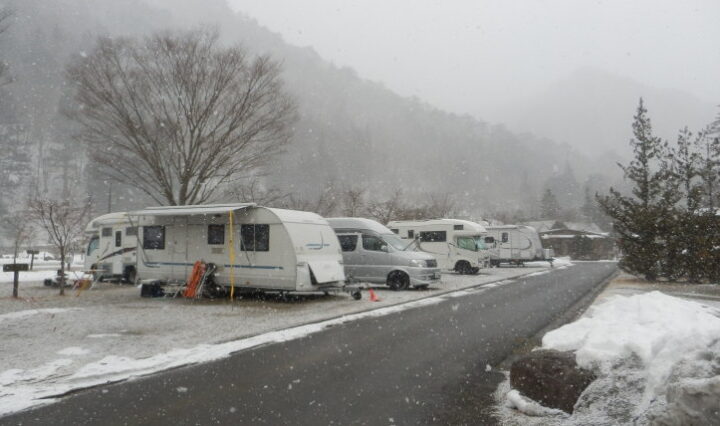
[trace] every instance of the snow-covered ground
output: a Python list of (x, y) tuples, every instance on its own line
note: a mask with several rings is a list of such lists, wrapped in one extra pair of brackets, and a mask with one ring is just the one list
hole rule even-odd
[[(428, 290), (395, 292), (375, 286), (380, 302), (370, 302), (366, 293), (361, 301), (354, 301), (348, 295), (306, 296), (287, 302), (272, 298), (266, 299), (252, 298), (235, 301), (219, 300), (148, 299), (139, 297), (139, 288), (102, 283), (83, 293), (68, 289), (66, 297), (57, 297), (57, 289), (43, 287), (41, 283), (25, 281), (32, 275), (21, 275), (20, 300), (4, 297), (0, 298), (0, 356), (3, 362), (0, 372), (0, 415), (52, 401), (52, 397), (77, 389), (139, 376), (178, 366), (216, 359), (253, 346), (297, 338), (333, 325), (367, 316), (377, 316), (429, 304), (498, 286), (511, 284), (513, 279), (526, 274), (551, 273), (547, 263), (537, 268), (494, 268), (476, 276), (444, 275), (442, 284)], [(4, 284), (0, 289), (9, 297), (11, 286)]]
[[(705, 292), (700, 300), (697, 286), (691, 294), (695, 300), (677, 297), (655, 291), (653, 285), (611, 286), (581, 318), (548, 333), (542, 339), (542, 348), (575, 351), (578, 364), (582, 367), (593, 370), (598, 377), (582, 394), (572, 415), (545, 408), (510, 389), (507, 379), (498, 389), (499, 413), (502, 423), (524, 425), (574, 425), (649, 424), (652, 418), (665, 414), (668, 388), (691, 383), (694, 387), (709, 383), (720, 375), (720, 307), (714, 299), (715, 288)], [(687, 288), (679, 290), (677, 285), (665, 288), (687, 296)]]

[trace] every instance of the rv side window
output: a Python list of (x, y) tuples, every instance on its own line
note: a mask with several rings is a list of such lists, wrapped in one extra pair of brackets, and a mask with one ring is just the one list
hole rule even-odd
[(208, 226), (208, 245), (220, 245), (224, 244), (225, 228), (224, 224), (212, 224)]
[(103, 227), (101, 233), (102, 237), (111, 237), (112, 235), (112, 228), (108, 227), (105, 227), (104, 229)]
[(414, 239), (414, 230), (408, 230), (407, 235), (408, 239)]
[(457, 224), (459, 225), (454, 225), (453, 228), (455, 230), (462, 230), (464, 229), (464, 225), (462, 224)]
[(246, 224), (241, 226), (241, 237), (242, 249), (246, 251), (269, 251), (269, 225), (261, 224)]
[(504, 244), (505, 243), (509, 241), (509, 234), (507, 232), (503, 232), (501, 235), (501, 240)]
[(357, 245), (358, 235), (339, 235), (338, 238), (343, 252), (348, 252), (355, 251)]
[(143, 249), (154, 249), (163, 250), (165, 247), (165, 226), (143, 226)]
[(457, 240), (457, 244), (459, 248), (469, 250), (475, 251), (477, 250), (477, 246), (474, 238), (470, 237), (459, 237)]
[(363, 249), (370, 251), (383, 251), (382, 248), (385, 244), (382, 239), (374, 236), (368, 235), (363, 235), (362, 237)]
[(125, 235), (128, 236), (137, 236), (137, 227), (127, 227), (125, 230)]
[(122, 231), (116, 231), (115, 234), (115, 247), (121, 247), (122, 243)]
[(446, 242), (446, 231), (427, 231), (425, 232), (420, 232), (420, 240), (423, 242)]
[(91, 255), (94, 251), (98, 249), (99, 245), (99, 237), (92, 237), (88, 245), (87, 251), (87, 255)]
[(397, 229), (391, 229), (392, 232), (396, 234), (399, 234), (399, 230)]

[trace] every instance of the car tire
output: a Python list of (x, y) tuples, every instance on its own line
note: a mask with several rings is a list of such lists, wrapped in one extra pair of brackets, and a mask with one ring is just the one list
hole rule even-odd
[(467, 275), (472, 274), (472, 268), (468, 261), (458, 261), (455, 266), (455, 271), (459, 274)]
[(409, 276), (402, 272), (397, 271), (390, 273), (387, 279), (387, 284), (389, 288), (395, 291), (400, 290), (405, 290), (409, 287), (410, 283)]

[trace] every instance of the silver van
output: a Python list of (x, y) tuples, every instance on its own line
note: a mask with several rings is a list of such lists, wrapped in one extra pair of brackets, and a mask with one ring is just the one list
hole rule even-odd
[(425, 288), (440, 281), (441, 274), (435, 257), (427, 253), (416, 251), (408, 242), (401, 239), (388, 228), (373, 220), (361, 218), (326, 218), (330, 225), (336, 232), (341, 246), (346, 275), (349, 279), (374, 283), (384, 283), (394, 290), (403, 290), (410, 287)]

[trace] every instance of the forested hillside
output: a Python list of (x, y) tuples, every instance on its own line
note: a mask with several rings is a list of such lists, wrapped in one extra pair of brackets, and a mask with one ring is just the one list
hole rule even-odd
[[(582, 205), (586, 187), (591, 192), (604, 188), (617, 178), (618, 170), (609, 159), (588, 159), (566, 146), (525, 134), (517, 134), (501, 125), (487, 123), (473, 117), (448, 114), (419, 100), (400, 97), (380, 84), (362, 79), (353, 70), (337, 67), (323, 60), (312, 49), (291, 46), (252, 20), (232, 12), (222, 0), (56, 0), (18, 0), (7, 2), (14, 10), (11, 26), (0, 41), (2, 60), (8, 64), (12, 82), (3, 87), (0, 109), (2, 160), (0, 180), (5, 211), (22, 205), (22, 200), (35, 191), (62, 193), (73, 189), (94, 196), (95, 211), (118, 210), (152, 204), (135, 190), (113, 183), (111, 197), (107, 196), (111, 185), (87, 158), (84, 146), (75, 140), (73, 125), (61, 112), (73, 105), (73, 88), (66, 84), (65, 68), (72, 55), (82, 55), (91, 50), (97, 35), (134, 36), (165, 28), (189, 28), (208, 22), (220, 22), (218, 29), (225, 43), (242, 43), (250, 52), (267, 53), (282, 63), (285, 87), (297, 100), (299, 116), (288, 148), (265, 169), (265, 176), (255, 180), (255, 195), (269, 191), (298, 200), (314, 200), (324, 191), (364, 190), (368, 199), (385, 199), (400, 189), (408, 202), (424, 202), (433, 196), (450, 196), (455, 210), (476, 217), (520, 211), (530, 218), (535, 214), (542, 191), (549, 185), (557, 194), (564, 208)], [(239, 183), (221, 201), (248, 199), (247, 191), (238, 191)], [(428, 62), (433, 60), (433, 53), (428, 51)]]

